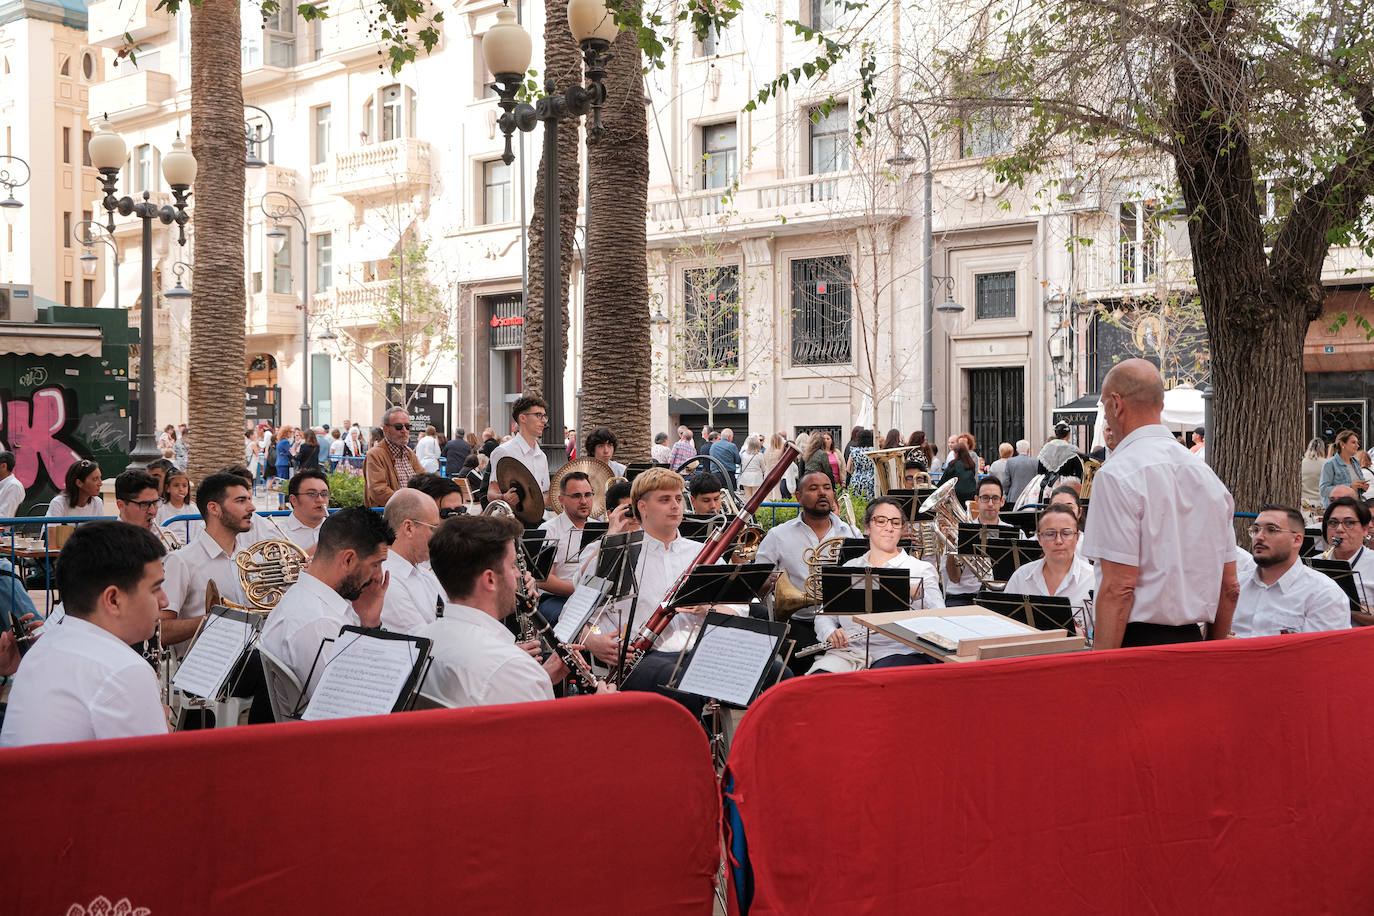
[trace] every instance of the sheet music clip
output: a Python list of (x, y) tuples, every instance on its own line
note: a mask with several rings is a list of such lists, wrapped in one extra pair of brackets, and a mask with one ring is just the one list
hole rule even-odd
[(868, 567), (824, 567), (820, 570), (822, 590), (822, 602), (817, 614), (866, 614), (909, 610), (911, 606), (911, 576), (909, 570), (902, 568), (892, 569)]
[(992, 591), (985, 589), (978, 592), (974, 605), (1032, 626), (1041, 631), (1064, 629), (1068, 635), (1077, 635), (1081, 628), (1077, 625), (1078, 615), (1069, 598), (1062, 596), (1044, 596)]
[(537, 529), (526, 531), (518, 541), (519, 548), (522, 552), (527, 571), (532, 575), (536, 582), (542, 582), (548, 579), (555, 561), (558, 545), (557, 541), (546, 537), (543, 531)]
[(602, 537), (594, 575), (611, 583), (608, 593), (616, 600), (636, 594), (637, 586), (634, 571), (638, 564), (644, 538), (642, 529), (609, 536)]
[(1361, 613), (1366, 612), (1363, 602), (1362, 576), (1352, 568), (1348, 561), (1333, 558), (1327, 559), (1319, 557), (1304, 557), (1303, 562), (1313, 569), (1334, 580), (1349, 600), (1352, 612)]
[(774, 570), (773, 564), (753, 563), (704, 566), (694, 568), (680, 588), (674, 593), (670, 607), (674, 609), (702, 605), (740, 604), (745, 605), (759, 597), (766, 581)]
[(666, 686), (681, 692), (703, 697), (739, 708), (747, 707), (763, 690), (773, 662), (782, 649), (788, 628), (786, 623), (712, 612), (706, 617), (688, 654)]

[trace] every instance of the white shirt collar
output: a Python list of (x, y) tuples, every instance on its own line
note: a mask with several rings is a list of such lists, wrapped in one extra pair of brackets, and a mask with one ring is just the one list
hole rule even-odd
[(336, 591), (326, 583), (306, 570), (301, 573), (296, 585), (315, 596), (326, 608), (339, 615), (352, 612), (352, 603), (345, 599)]
[(1290, 593), (1294, 587), (1303, 576), (1306, 568), (1300, 557), (1295, 556), (1291, 565), (1272, 585), (1267, 585), (1260, 577), (1261, 568), (1257, 563), (1250, 575), (1257, 586), (1263, 589), (1275, 588), (1281, 593), (1286, 594)]
[(509, 643), (514, 644), (514, 635), (500, 622), (484, 611), (468, 605), (446, 601), (443, 618), (444, 621), (452, 620), (471, 625), (479, 628), (488, 635)]
[(1160, 438), (1174, 440), (1173, 436), (1167, 427), (1161, 424), (1148, 424), (1134, 430), (1118, 442), (1116, 448), (1112, 450), (1113, 454), (1120, 452), (1132, 443), (1143, 439)]

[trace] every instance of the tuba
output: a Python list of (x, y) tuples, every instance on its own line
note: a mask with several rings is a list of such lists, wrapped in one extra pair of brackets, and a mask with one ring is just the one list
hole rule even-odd
[(788, 620), (800, 609), (821, 603), (822, 597), (821, 567), (837, 565), (844, 538), (828, 538), (809, 548), (803, 554), (803, 559), (808, 567), (808, 574), (803, 588), (796, 587), (784, 571), (779, 575), (774, 587), (774, 619), (780, 621)]
[(907, 455), (912, 449), (906, 446), (896, 448), (872, 450), (863, 454), (874, 463), (875, 473), (874, 490), (877, 497), (885, 496), (889, 490), (905, 488), (905, 467)]

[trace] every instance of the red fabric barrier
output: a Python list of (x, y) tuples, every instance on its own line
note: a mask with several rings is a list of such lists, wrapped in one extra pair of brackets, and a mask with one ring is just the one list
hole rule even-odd
[(1374, 631), (1349, 632), (800, 678), (767, 692), (744, 718), (734, 739), (729, 765), (755, 883), (751, 914), (958, 913), (1340, 914), (1374, 912), (1374, 824), (1367, 774), (1374, 759), (1374, 719), (1368, 698), (1374, 659)]
[(710, 913), (719, 854), (719, 797), (704, 733), (679, 705), (655, 695), (635, 694), (466, 710), (431, 711), (343, 721), (255, 727), (0, 752), (0, 777), (12, 789), (3, 811), (12, 856), (0, 886), (0, 913), (62, 914), (102, 896), (161, 914), (542, 913)]

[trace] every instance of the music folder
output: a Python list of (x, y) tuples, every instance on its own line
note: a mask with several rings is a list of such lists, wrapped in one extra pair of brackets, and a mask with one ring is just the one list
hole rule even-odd
[(637, 476), (645, 471), (657, 466), (654, 462), (632, 462), (627, 464), (624, 476), (627, 482), (632, 483)]
[(1335, 581), (1349, 599), (1352, 612), (1365, 612), (1363, 600), (1362, 576), (1352, 568), (1348, 561), (1333, 559), (1324, 559), (1320, 557), (1306, 557), (1302, 560), (1313, 569), (1322, 573)]
[(985, 551), (992, 564), (992, 580), (1000, 582), (1006, 582), (1013, 572), (1022, 565), (1043, 557), (1043, 549), (1037, 540), (1009, 537), (989, 536), (985, 544)]
[(262, 623), (262, 615), (214, 605), (209, 610), (192, 643), (172, 679), (172, 685), (187, 694), (205, 699), (222, 700), (240, 676), (253, 647), (255, 637)]
[(322, 672), (301, 717), (304, 721), (383, 714), (405, 710), (413, 702), (427, 668), (431, 646), (429, 639), (347, 624), (332, 643), (326, 641), (320, 652), (328, 657), (316, 659), (316, 665), (323, 663)]
[(911, 576), (909, 570), (902, 568), (847, 567), (832, 566), (821, 568), (822, 604), (816, 613), (849, 615), (910, 610), (911, 605)]
[(544, 582), (550, 574), (555, 560), (558, 545), (557, 541), (546, 537), (542, 530), (527, 531), (520, 539), (519, 548), (523, 554), (527, 570), (537, 582)]
[(731, 706), (746, 707), (757, 697), (783, 644), (789, 626), (784, 622), (776, 622), (715, 612), (710, 612), (706, 616), (677, 678), (667, 685), (679, 691), (716, 700)]
[(610, 582), (610, 594), (618, 598), (631, 594), (637, 589), (634, 571), (638, 564), (644, 537), (642, 529), (614, 535), (607, 535), (602, 538), (594, 575)]
[(674, 595), (670, 607), (674, 609), (699, 605), (746, 604), (759, 597), (766, 581), (774, 570), (774, 565), (765, 563), (748, 564), (727, 564), (695, 567)]
[(1069, 598), (1062, 596), (1044, 596), (992, 591), (984, 588), (976, 596), (975, 605), (1032, 626), (1041, 631), (1064, 629), (1070, 636), (1078, 634), (1077, 616)]

